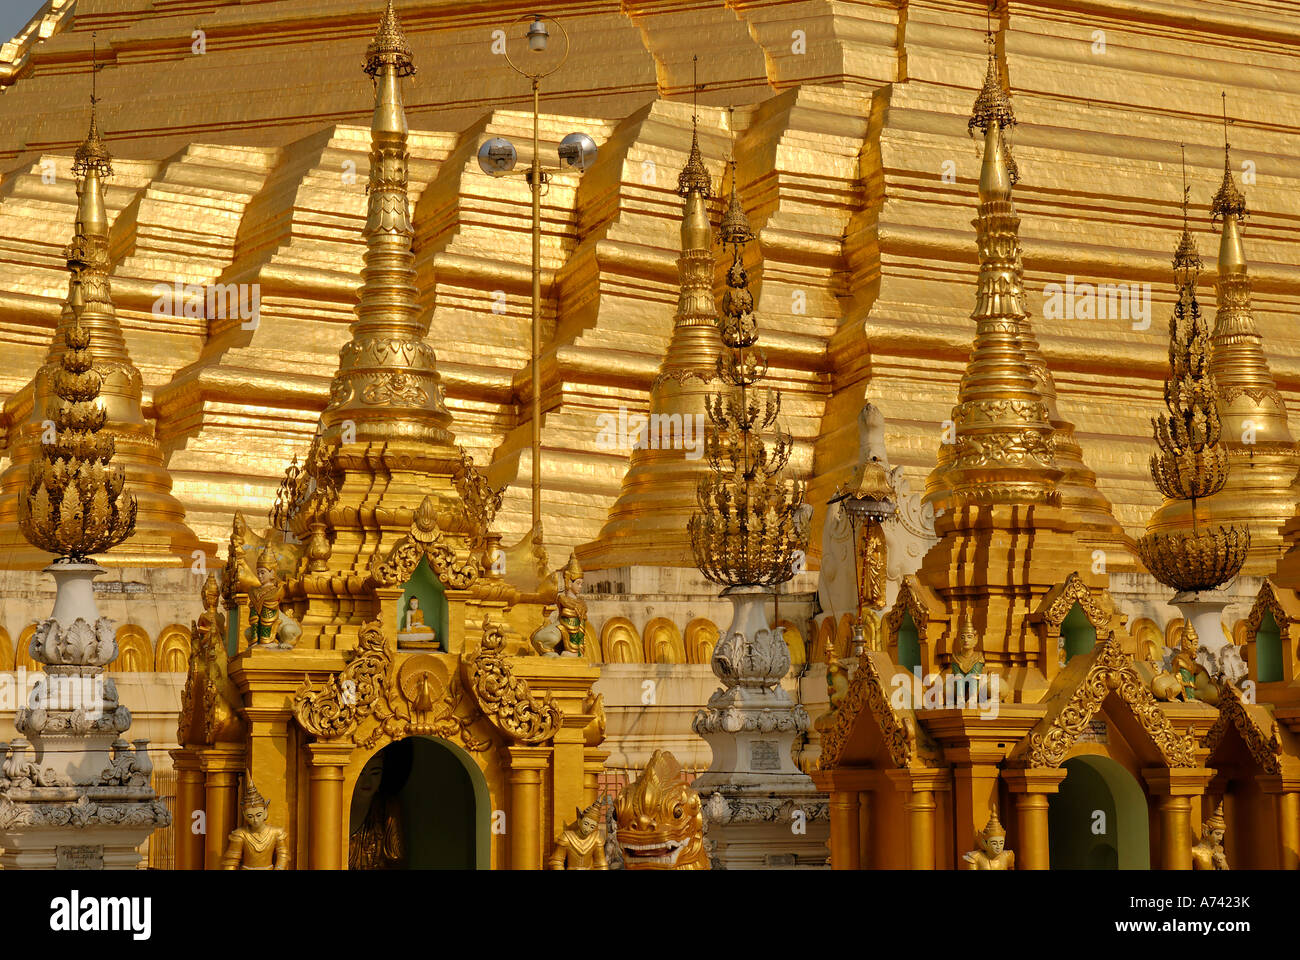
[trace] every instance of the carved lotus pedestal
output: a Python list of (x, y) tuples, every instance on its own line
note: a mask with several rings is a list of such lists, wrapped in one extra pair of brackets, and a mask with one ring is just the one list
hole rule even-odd
[(63, 563), (46, 567), (58, 584), (53, 615), (39, 624), (30, 641), (29, 654), (46, 667), (22, 689), (28, 704), (15, 713), (15, 726), (20, 736), (0, 748), (0, 869), (135, 869), (141, 861), (138, 848), (155, 828), (170, 824), (170, 814), (152, 791), (146, 739), (130, 744), (121, 737), (131, 725), (130, 711), (119, 703), (114, 683), (103, 675), (104, 666), (118, 655), (113, 623), (99, 616), (93, 593), (93, 579), (105, 571), (97, 565)]
[(782, 628), (771, 629), (765, 614), (768, 592), (760, 587), (732, 587), (723, 593), (733, 604), (733, 622), (714, 650), (711, 667), (723, 684), (696, 715), (691, 728), (711, 745), (711, 767), (692, 784), (701, 796), (716, 869), (817, 868), (826, 866), (829, 825), (827, 799), (792, 761), (793, 740), (810, 728), (808, 713), (779, 685), (791, 663)]

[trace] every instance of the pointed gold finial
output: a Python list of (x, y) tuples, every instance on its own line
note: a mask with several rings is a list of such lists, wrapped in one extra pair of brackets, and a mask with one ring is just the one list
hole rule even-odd
[(1226, 111), (1226, 90), (1222, 93), (1223, 103), (1224, 151), (1224, 176), (1220, 186), (1211, 203), (1211, 214), (1212, 222), (1217, 223), (1230, 217), (1236, 218), (1239, 223), (1244, 221), (1248, 215), (1244, 194), (1238, 188), (1232, 175), (1231, 168), (1230, 151), (1231, 147), (1228, 136), (1229, 122)]
[(390, 0), (367, 52), (363, 69), (375, 82), (375, 106), (371, 127), (367, 213), (361, 289), (350, 341), (342, 348), (328, 403), (321, 417), (322, 443), (330, 445), (347, 436), (362, 444), (399, 438), (451, 444), (450, 415), (445, 406), (444, 390), (416, 297), (411, 210), (408, 181), (408, 127), (401, 94), (401, 79), (415, 73), (410, 50)]
[(83, 178), (92, 172), (99, 177), (112, 176), (111, 157), (102, 139), (98, 129), (96, 108), (99, 100), (96, 94), (96, 76), (98, 68), (96, 34), (92, 33), (92, 72), (91, 113), (88, 134), (75, 152), (72, 168), (74, 177)]
[(1185, 152), (1185, 144), (1180, 144), (1182, 159), (1183, 197), (1182, 201), (1183, 223), (1183, 230), (1173, 258), (1173, 266), (1178, 287), (1182, 289), (1188, 281), (1188, 276), (1193, 287), (1202, 267), (1202, 262), (1190, 230), (1189, 219), (1190, 189), (1187, 179)]
[(97, 52), (92, 34), (92, 82), (90, 131), (74, 156), (73, 173), (79, 180), (77, 230), (65, 253), (70, 280), (65, 316), (70, 319), (63, 331), (64, 348), (51, 380), (57, 404), (54, 418), (55, 440), (41, 443), (40, 458), (32, 462), (25, 487), (18, 500), (19, 527), (31, 545), (65, 559), (83, 561), (125, 541), (134, 532), (137, 509), (135, 497), (124, 491), (124, 469), (110, 465), (116, 449), (112, 434), (103, 431), (109, 415), (99, 396), (104, 381), (91, 352), (92, 327), (82, 322), (86, 304), (85, 283), (93, 284), (96, 297), (102, 294), (99, 277), (107, 275), (108, 226), (98, 179), (111, 173), (110, 157), (100, 138), (95, 120)]
[(1001, 76), (995, 38), (991, 24), (992, 3), (990, 3), (986, 40), (989, 48), (986, 75), (981, 89), (973, 105), (971, 115), (968, 121), (968, 133), (973, 137), (977, 129), (985, 134), (985, 166), (987, 170), (990, 145), (995, 145), (995, 151), (1000, 157), (1000, 162), (1005, 171), (1005, 180), (1013, 187), (1019, 180), (1019, 171), (1010, 147), (1010, 129), (1017, 124), (1010, 93)]
[(393, 0), (387, 0), (385, 10), (375, 35), (367, 48), (363, 70), (374, 79), (379, 75), (384, 65), (393, 65), (398, 77), (405, 77), (414, 75), (416, 71), (410, 46), (403, 32), (394, 8)]
[(684, 197), (693, 193), (708, 200), (712, 194), (711, 179), (703, 162), (698, 143), (698, 81), (697, 76), (698, 54), (693, 59), (693, 95), (692, 140), (687, 161), (678, 178), (678, 193)]

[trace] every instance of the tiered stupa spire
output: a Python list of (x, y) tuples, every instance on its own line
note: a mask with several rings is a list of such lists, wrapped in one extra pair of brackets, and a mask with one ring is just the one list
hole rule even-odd
[[(1014, 241), (1004, 262), (981, 262), (981, 301), (985, 310), (1001, 308), (990, 301), (994, 296), (1006, 298), (1008, 314), (1017, 323), (1019, 347), (1052, 431), (1053, 460), (1062, 474), (1055, 487), (1062, 507), (1076, 515), (1081, 524), (1079, 538), (1091, 547), (1105, 549), (1108, 566), (1126, 565), (1133, 545), (1114, 516), (1108, 499), (1097, 489), (1095, 473), (1086, 465), (1071, 422), (1064, 419), (1058, 409), (1056, 386), (1028, 318), (1027, 299), (1023, 285), (1022, 253), (1018, 238), (1018, 219), (1012, 210)], [(993, 38), (990, 32), (987, 71), (967, 125), (972, 136), (978, 131), (985, 136), (987, 152), (992, 138), (990, 131), (996, 128), (999, 169), (1005, 169), (1007, 203), (1011, 189), (1020, 179), (1010, 142), (1010, 132), (1017, 123), (1011, 98), (1003, 80)], [(927, 482), (927, 498), (938, 509), (946, 509), (952, 501), (947, 475), (954, 451), (952, 444), (941, 450), (938, 465)], [(981, 234), (981, 245), (1009, 235), (1005, 220), (990, 220), (988, 236)], [(998, 180), (1003, 174), (992, 172), (994, 193), (1001, 191)], [(984, 172), (989, 169), (986, 162), (981, 179), (981, 199), (985, 198)]]
[(692, 138), (687, 160), (679, 174), (677, 191), (684, 199), (678, 263), (679, 295), (671, 337), (652, 388), (642, 444), (634, 448), (621, 493), (597, 539), (577, 552), (585, 569), (635, 565), (686, 567), (694, 565), (686, 525), (696, 505), (696, 488), (710, 468), (703, 454), (705, 410), (711, 387), (716, 386), (716, 367), (723, 350), (713, 289), (715, 266), (708, 206), (714, 190), (698, 145), (698, 112), (692, 118)]
[[(48, 353), (32, 384), (11, 401), (21, 421), (12, 444), (12, 462), (0, 481), (0, 553), (9, 567), (43, 567), (49, 560), (48, 552), (63, 554), (73, 540), (82, 541), (81, 557), (117, 546), (102, 562), (112, 566), (159, 567), (189, 565), (200, 543), (184, 522), (184, 509), (171, 493), (171, 482), (154, 430), (142, 414), (143, 379), (132, 362), (114, 308), (110, 290), (109, 225), (104, 196), (104, 180), (112, 175), (111, 157), (99, 131), (94, 93), (87, 136), (73, 155), (72, 174), (76, 179), (78, 203), (73, 239), (65, 251), (70, 287)], [(129, 511), (134, 517), (134, 531), (123, 544), (117, 524)], [(82, 513), (67, 498), (75, 487), (81, 490)], [(131, 490), (132, 506), (127, 508), (128, 497), (116, 498), (123, 485)], [(84, 525), (78, 537), (70, 532), (73, 525)], [(72, 485), (73, 475), (90, 478)], [(20, 404), (29, 404), (24, 417)], [(115, 469), (106, 469), (111, 456)]]
[[(1184, 226), (1173, 262), (1178, 298), (1170, 324), (1170, 372), (1164, 392), (1167, 413), (1152, 421), (1158, 450), (1151, 458), (1152, 479), (1167, 501), (1187, 502), (1188, 527), (1169, 530), (1155, 526), (1162, 513), (1158, 511), (1138, 546), (1142, 558), (1156, 579), (1183, 594), (1212, 590), (1235, 577), (1245, 559), (1250, 540), (1249, 532), (1243, 525), (1212, 525), (1206, 500), (1223, 489), (1229, 477), (1229, 453), (1221, 438), (1221, 424), (1218, 406), (1219, 390), (1210, 360), (1210, 334), (1195, 293), (1202, 264), (1187, 222), (1188, 189), (1184, 187)], [(1201, 639), (1217, 645), (1223, 639), (1209, 634)]]
[[(488, 526), (499, 503), (455, 441), (434, 354), (416, 298), (412, 225), (408, 184), (408, 128), (401, 95), (401, 80), (416, 73), (411, 50), (390, 0), (362, 64), (375, 89), (361, 287), (358, 305), (316, 436), (302, 466), (290, 465), (273, 513), (273, 525), (307, 544), (296, 557), (289, 549), (266, 555), (307, 601), (299, 646), (350, 647), (357, 642), (361, 626), (383, 612), (377, 587), (387, 587), (402, 565), (387, 555), (416, 529), (449, 567), (438, 575), (468, 587), (481, 575)], [(227, 591), (246, 591), (254, 584), (255, 550), (244, 543), (237, 520)]]
[(952, 413), (953, 442), (941, 445), (939, 462), (927, 486), (929, 496), (945, 509), (934, 527), (941, 540), (926, 555), (916, 579), (946, 609), (944, 625), (932, 619), (920, 637), (919, 661), (906, 662), (919, 652), (905, 652), (900, 633), (902, 607), (888, 615), (891, 650), (896, 643), (900, 662), (926, 670), (941, 668), (956, 649), (960, 624), (973, 623), (987, 663), (997, 665), (1020, 699), (1037, 697), (1047, 684), (1045, 672), (1057, 660), (1057, 650), (1045, 651), (1030, 617), (1043, 597), (1074, 571), (1092, 591), (1105, 588), (1105, 576), (1093, 572), (1092, 549), (1080, 533), (1080, 517), (1064, 507), (1066, 471), (1057, 445), (1058, 425), (1069, 435), (1069, 426), (1054, 419), (1043, 389), (1050, 383), (1029, 324), (1018, 231), (1020, 222), (1011, 197), (1017, 174), (1005, 131), (1016, 122), (1009, 97), (999, 78), (991, 49), (989, 71), (970, 118), (969, 129), (981, 132), (984, 139), (976, 228), (979, 268), (974, 310), (975, 338)]
[(1293, 486), (1300, 468), (1300, 458), (1289, 427), (1286, 406), (1274, 383), (1252, 310), (1251, 287), (1242, 237), (1248, 207), (1232, 176), (1225, 100), (1224, 178), (1211, 203), (1212, 221), (1221, 224), (1216, 290), (1217, 312), (1211, 339), (1210, 372), (1215, 378), (1223, 441), (1229, 456), (1229, 474), (1223, 489), (1205, 502), (1208, 521), (1247, 527), (1251, 545), (1241, 573), (1266, 576), (1274, 571), (1282, 548), (1282, 527), (1295, 511), (1297, 496)]

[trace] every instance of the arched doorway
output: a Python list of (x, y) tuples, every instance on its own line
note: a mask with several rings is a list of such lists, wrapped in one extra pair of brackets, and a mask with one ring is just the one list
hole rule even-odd
[(490, 795), (481, 770), (467, 753), (449, 742), (429, 737), (412, 737), (389, 744), (370, 758), (357, 780), (351, 800), (349, 826), (349, 869), (487, 869), (490, 865)]
[(1067, 759), (1063, 765), (1067, 774), (1057, 794), (1049, 796), (1049, 830), (1050, 866), (1054, 869), (1150, 869), (1149, 819), (1146, 798), (1136, 779), (1119, 763), (1107, 757), (1087, 755)]

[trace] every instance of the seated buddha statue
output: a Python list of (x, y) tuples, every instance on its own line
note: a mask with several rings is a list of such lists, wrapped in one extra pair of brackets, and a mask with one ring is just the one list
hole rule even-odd
[(408, 601), (406, 610), (398, 635), (398, 647), (410, 647), (428, 649), (437, 648), (438, 644), (435, 630), (425, 623), (424, 614), (418, 596), (411, 596)]

